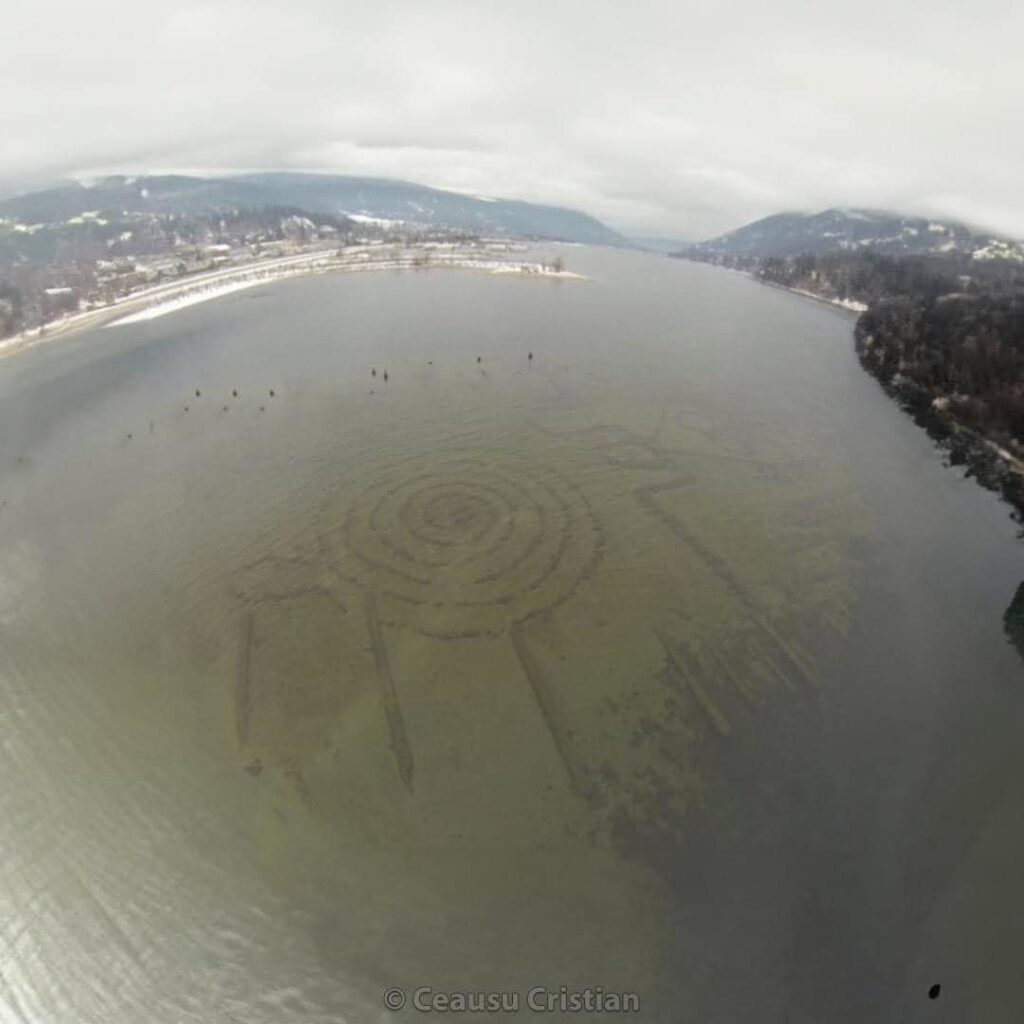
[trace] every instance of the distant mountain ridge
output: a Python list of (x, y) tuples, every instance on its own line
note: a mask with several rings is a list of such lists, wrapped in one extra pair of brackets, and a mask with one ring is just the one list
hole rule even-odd
[(665, 253), (671, 254), (687, 247), (689, 243), (680, 239), (654, 235), (630, 235), (629, 241), (639, 248), (652, 252)]
[(0, 200), (0, 217), (28, 225), (60, 223), (88, 211), (114, 210), (127, 213), (194, 214), (267, 206), (291, 206), (315, 213), (469, 231), (474, 233), (508, 235), (596, 244), (627, 245), (626, 239), (588, 214), (567, 208), (468, 195), (397, 180), (324, 174), (264, 173), (210, 178), (178, 175), (128, 177), (113, 175), (86, 186), (76, 183)]
[(956, 222), (918, 217), (910, 217), (883, 211), (833, 208), (816, 214), (784, 213), (769, 216), (712, 239), (683, 247), (676, 255), (705, 260), (760, 259), (842, 251), (853, 252), (868, 250), (891, 255), (914, 255), (952, 253), (979, 258), (1024, 260), (1024, 243), (973, 229)]

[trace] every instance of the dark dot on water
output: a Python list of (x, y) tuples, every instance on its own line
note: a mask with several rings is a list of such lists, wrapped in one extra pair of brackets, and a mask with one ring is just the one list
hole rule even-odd
[(196, 397), (200, 397), (201, 395), (201, 391), (198, 389), (196, 389), (195, 394)]
[(226, 405), (222, 407), (223, 411), (226, 412), (228, 411), (228, 406)]
[(238, 393), (237, 389), (233, 389), (232, 392), (232, 396), (237, 398), (238, 394)]
[(941, 986), (939, 983), (935, 983), (929, 988), (928, 993), (928, 997), (933, 1000), (938, 998), (940, 994), (941, 990)]
[(269, 392), (269, 396), (271, 397), (275, 397), (275, 393), (274, 389), (270, 389)]
[(187, 404), (184, 408), (185, 413), (189, 412), (189, 407)]
[(265, 406), (261, 405), (259, 408), (260, 413), (265, 411)]
[(532, 351), (528, 353), (528, 360), (532, 360), (533, 359), (533, 355)]
[(133, 434), (128, 432), (127, 437), (129, 440), (133, 438)]
[(477, 356), (476, 358), (476, 362), (479, 364), (482, 360), (480, 356)]
[(373, 368), (371, 370), (371, 375), (374, 377), (376, 377), (376, 370), (377, 369)]

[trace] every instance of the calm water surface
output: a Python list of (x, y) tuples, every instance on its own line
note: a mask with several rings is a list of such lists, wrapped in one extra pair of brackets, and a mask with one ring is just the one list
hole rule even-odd
[(57, 341), (0, 364), (0, 1021), (267, 1022), (426, 1019), (411, 1008), (390, 1016), (380, 1002), (385, 987), (526, 992), (534, 986), (638, 993), (644, 1022), (1019, 1021), (1021, 1010), (1024, 671), (1000, 627), (1024, 566), (1007, 508), (942, 464), (930, 443), (855, 364), (849, 318), (727, 272), (643, 255), (567, 249), (567, 263), (588, 282), (503, 279), (458, 272), (334, 276), (284, 282), (155, 320)]

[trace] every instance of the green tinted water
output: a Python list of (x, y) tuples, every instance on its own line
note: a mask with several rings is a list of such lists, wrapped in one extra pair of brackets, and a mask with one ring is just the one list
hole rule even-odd
[[(5, 999), (29, 1018), (233, 1020), (384, 1019), (383, 987), (495, 990), (596, 986), (640, 993), (643, 1020), (824, 1019), (895, 1019), (927, 973), (955, 968), (927, 920), (993, 820), (1019, 837), (1003, 798), (1021, 713), (1016, 656), (1001, 641), (1001, 612), (1019, 580), (1021, 559), (1002, 507), (954, 477), (853, 363), (847, 319), (730, 274), (650, 257), (572, 250), (568, 264), (592, 279), (565, 283), (434, 273), (297, 280), (151, 322), (60, 342), (1, 365), (5, 437), (0, 542), (4, 720)], [(949, 769), (949, 749), (971, 768)]]

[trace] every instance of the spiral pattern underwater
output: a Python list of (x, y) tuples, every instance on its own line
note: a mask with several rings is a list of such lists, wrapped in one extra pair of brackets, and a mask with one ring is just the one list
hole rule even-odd
[(564, 602), (593, 570), (602, 554), (601, 530), (581, 489), (551, 466), (495, 448), (450, 455), (411, 471), (406, 463), (389, 468), (352, 502), (343, 526), (345, 576), (376, 593), (383, 620), (441, 638), (495, 635), (517, 622), (523, 622)]

